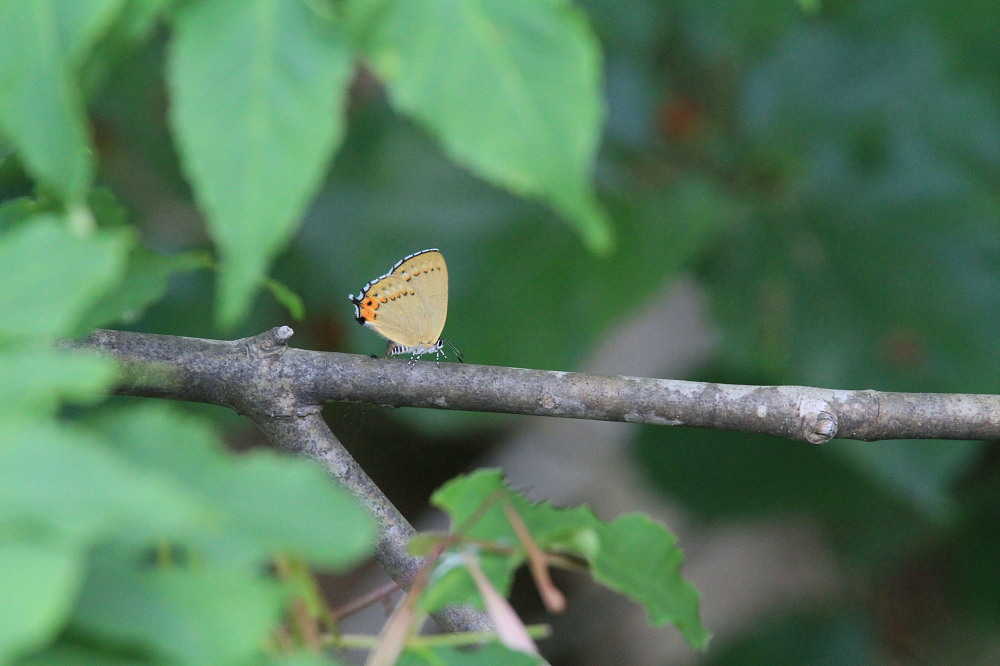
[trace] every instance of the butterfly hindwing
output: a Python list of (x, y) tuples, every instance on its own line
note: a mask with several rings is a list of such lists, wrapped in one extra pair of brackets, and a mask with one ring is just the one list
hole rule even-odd
[(446, 320), (448, 301), (448, 282), (447, 267), (439, 250), (426, 250), (406, 257), (395, 265), (389, 273), (369, 283), (357, 297), (350, 297), (356, 308), (356, 319), (392, 342), (417, 354), (440, 350), (439, 340)]

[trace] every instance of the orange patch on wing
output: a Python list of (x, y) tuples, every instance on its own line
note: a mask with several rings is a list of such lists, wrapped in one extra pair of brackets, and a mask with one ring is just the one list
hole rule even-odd
[(384, 297), (380, 298), (369, 296), (361, 301), (360, 316), (366, 321), (373, 321), (376, 317), (376, 311), (381, 303), (385, 303), (388, 299)]

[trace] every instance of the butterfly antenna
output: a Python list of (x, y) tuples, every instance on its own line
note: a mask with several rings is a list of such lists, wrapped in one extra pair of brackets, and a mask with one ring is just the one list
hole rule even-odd
[(461, 351), (449, 340), (442, 338), (441, 337), (441, 341), (446, 344), (455, 352), (457, 360), (462, 363), (464, 363), (464, 357)]

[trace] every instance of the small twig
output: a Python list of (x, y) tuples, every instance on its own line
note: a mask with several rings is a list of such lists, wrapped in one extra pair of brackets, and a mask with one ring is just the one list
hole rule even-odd
[(561, 613), (565, 611), (566, 605), (565, 597), (552, 581), (548, 568), (548, 561), (542, 549), (538, 546), (524, 522), (513, 505), (509, 501), (504, 503), (503, 508), (506, 516), (524, 549), (530, 572), (547, 611), (554, 613)]
[(372, 605), (385, 600), (391, 595), (402, 589), (400, 585), (393, 581), (358, 598), (351, 600), (335, 609), (333, 613), (334, 620), (339, 623), (348, 617)]
[[(298, 596), (292, 600), (291, 609), (291, 615), (292, 625), (295, 629), (299, 639), (313, 654), (319, 654), (323, 643), (317, 623), (310, 613), (306, 600)], [(287, 557), (283, 556), (274, 557), (273, 564), (278, 575), (282, 580), (289, 581), (293, 576), (293, 565)]]

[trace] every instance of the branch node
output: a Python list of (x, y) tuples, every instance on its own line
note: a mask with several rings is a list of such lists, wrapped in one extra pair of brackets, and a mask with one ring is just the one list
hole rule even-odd
[(837, 417), (833, 413), (824, 410), (820, 412), (812, 427), (806, 435), (807, 442), (814, 444), (823, 444), (829, 441), (835, 437), (838, 429)]
[(293, 336), (294, 332), (292, 328), (286, 325), (284, 325), (271, 329), (274, 339), (276, 345), (281, 346), (285, 346), (288, 340)]
[(240, 345), (244, 353), (248, 358), (270, 356), (283, 353), (287, 347), (287, 343), (294, 333), (290, 327), (283, 325), (258, 334), (254, 336), (234, 341)]

